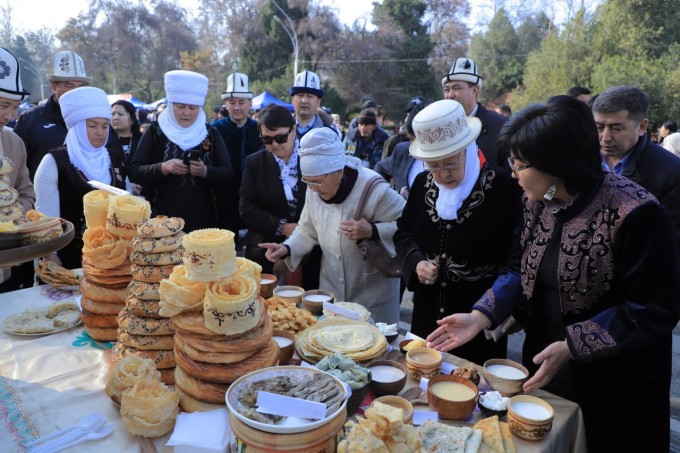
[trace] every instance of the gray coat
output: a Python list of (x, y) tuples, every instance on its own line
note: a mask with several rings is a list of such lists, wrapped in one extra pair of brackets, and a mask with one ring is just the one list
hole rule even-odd
[(403, 189), (410, 190), (408, 179), (409, 172), (415, 159), (410, 155), (409, 150), (410, 142), (403, 142), (396, 145), (392, 154), (376, 164), (375, 171), (388, 181), (393, 178), (392, 184), (395, 190), (401, 193)]

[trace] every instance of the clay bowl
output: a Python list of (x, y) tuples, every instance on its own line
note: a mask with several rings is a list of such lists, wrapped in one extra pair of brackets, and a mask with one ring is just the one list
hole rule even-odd
[[(408, 372), (405, 366), (399, 362), (388, 360), (377, 360), (368, 364), (367, 368), (371, 370), (371, 376), (370, 387), (375, 396), (392, 395), (398, 394), (405, 386), (407, 380)], [(393, 373), (376, 373), (372, 368), (377, 366), (393, 368)], [(399, 377), (402, 372), (403, 376)]]
[(265, 299), (268, 299), (272, 297), (274, 288), (276, 288), (278, 280), (276, 276), (272, 274), (261, 274), (260, 291), (259, 295)]
[[(528, 380), (529, 374), (528, 370), (525, 367), (518, 363), (507, 359), (491, 359), (486, 361), (482, 372), (484, 379), (492, 389), (498, 391), (504, 396), (512, 396), (523, 392), (523, 384)], [(502, 377), (489, 372), (488, 367), (494, 366), (499, 365), (511, 368), (515, 370), (519, 370), (524, 376), (523, 378), (516, 378)], [(508, 370), (512, 372), (514, 370)]]
[[(476, 404), (478, 393), (478, 388), (470, 381), (457, 375), (439, 375), (430, 379), (428, 383), (427, 394), (428, 403), (431, 409), (437, 411), (440, 419), (449, 420), (462, 420), (468, 417), (473, 411)], [(472, 397), (464, 400), (453, 400), (447, 399), (437, 394), (432, 391), (432, 386), (437, 383), (446, 381), (461, 384), (471, 389), (474, 393)]]
[(334, 295), (332, 292), (324, 290), (320, 290), (309, 290), (302, 294), (302, 304), (303, 308), (315, 315), (321, 315), (323, 308), (323, 302), (326, 301), (330, 303), (334, 303)]
[(302, 294), (306, 291), (302, 288), (297, 286), (289, 285), (277, 286), (273, 291), (273, 295), (282, 300), (288, 302), (295, 304), (296, 306), (300, 303), (302, 299)]
[(550, 404), (539, 398), (528, 395), (519, 395), (514, 397), (509, 401), (508, 406), (507, 418), (512, 432), (519, 437), (528, 440), (539, 440), (545, 437), (552, 428), (554, 414), (554, 410)]
[[(275, 329), (273, 332), (273, 336), (279, 346), (280, 350), (279, 357), (279, 365), (285, 365), (289, 363), (295, 351), (295, 341), (296, 339), (294, 334), (288, 331), (284, 330)], [(286, 340), (290, 340), (288, 344), (285, 344)]]
[(392, 395), (382, 396), (375, 399), (371, 406), (373, 406), (376, 402), (380, 402), (387, 405), (398, 408), (403, 410), (404, 414), (402, 418), (403, 423), (406, 424), (412, 423), (414, 410), (412, 404), (407, 400), (401, 397)]
[(407, 352), (406, 357), (406, 365), (408, 373), (412, 378), (419, 382), (421, 378), (425, 377), (429, 379), (440, 374), (442, 359), (441, 353), (433, 349), (425, 347), (419, 347)]
[(354, 414), (358, 410), (367, 394), (370, 386), (370, 371), (369, 373), (369, 381), (365, 385), (358, 389), (352, 389), (352, 393), (347, 402), (347, 415), (348, 417)]

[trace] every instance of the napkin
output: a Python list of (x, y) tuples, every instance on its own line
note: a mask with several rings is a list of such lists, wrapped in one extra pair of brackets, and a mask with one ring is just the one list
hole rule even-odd
[(174, 447), (175, 453), (225, 453), (230, 439), (230, 428), (227, 409), (218, 409), (208, 412), (180, 413), (176, 420), (174, 431), (166, 445)]

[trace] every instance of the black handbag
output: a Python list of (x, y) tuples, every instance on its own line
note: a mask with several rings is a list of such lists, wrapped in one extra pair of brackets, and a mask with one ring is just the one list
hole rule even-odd
[[(380, 270), (385, 277), (397, 278), (402, 276), (400, 263), (396, 256), (392, 256), (379, 239), (364, 239), (357, 242), (357, 247), (361, 250), (363, 257)], [(382, 177), (376, 176), (368, 182), (362, 194), (355, 211), (354, 220), (361, 220), (366, 199), (372, 188), (381, 182), (386, 182)]]

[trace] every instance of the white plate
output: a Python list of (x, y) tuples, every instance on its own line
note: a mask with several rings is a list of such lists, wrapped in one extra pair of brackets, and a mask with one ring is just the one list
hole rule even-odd
[(39, 336), (48, 335), (64, 331), (80, 325), (82, 324), (82, 317), (77, 323), (70, 326), (61, 327), (57, 329), (50, 331), (35, 333), (24, 333), (14, 332), (7, 330), (4, 331), (12, 335), (29, 336)]
[[(315, 429), (328, 423), (336, 417), (346, 407), (347, 401), (346, 397), (340, 408), (329, 416), (320, 420), (314, 420), (291, 417), (285, 417), (282, 421), (277, 424), (269, 424), (263, 423), (247, 418), (236, 411), (236, 407), (242, 405), (238, 402), (235, 394), (241, 389), (250, 386), (252, 383), (267, 379), (284, 375), (291, 375), (305, 377), (309, 377), (316, 373), (323, 373), (328, 374), (323, 371), (313, 368), (294, 366), (277, 366), (254, 371), (243, 376), (230, 385), (225, 396), (226, 403), (231, 414), (244, 423), (249, 426), (262, 431), (279, 434), (288, 434), (305, 432)], [(343, 383), (330, 374), (328, 375), (334, 379), (339, 387), (343, 389), (347, 397), (349, 396)]]
[[(64, 331), (72, 328), (81, 324), (82, 324), (82, 315), (79, 317), (77, 322), (71, 325), (59, 327), (52, 330), (40, 332), (28, 333), (18, 332), (8, 329), (6, 325), (5, 325), (7, 318), (24, 313), (26, 309), (13, 313), (3, 320), (3, 328), (4, 332), (14, 335), (27, 336), (42, 336)], [(36, 307), (27, 310), (31, 312), (39, 311), (52, 306), (48, 305), (46, 306)], [(59, 304), (72, 302), (75, 303), (78, 308), (80, 308), (79, 304), (77, 300), (72, 300), (66, 299), (59, 302)], [(79, 312), (80, 315), (80, 309)]]

